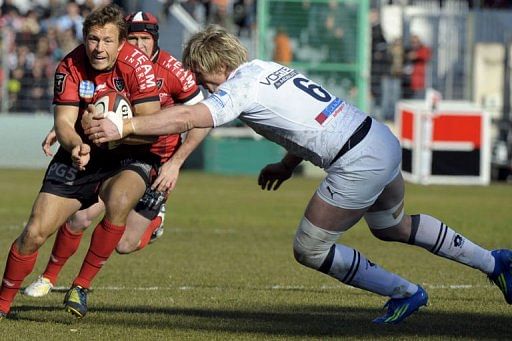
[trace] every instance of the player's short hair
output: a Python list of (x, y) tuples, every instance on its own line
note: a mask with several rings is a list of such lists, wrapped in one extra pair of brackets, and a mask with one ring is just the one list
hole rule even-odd
[(209, 25), (204, 30), (194, 34), (188, 41), (185, 46), (182, 57), (185, 67), (195, 72), (205, 72), (207, 73), (219, 71), (225, 65), (230, 72), (242, 64), (247, 61), (247, 57), (248, 53), (246, 49), (236, 36), (230, 33), (224, 28), (218, 25)]
[(85, 19), (83, 25), (83, 35), (85, 38), (90, 31), (92, 27), (97, 26), (104, 26), (109, 23), (111, 23), (118, 27), (119, 31), (119, 41), (126, 39), (128, 30), (128, 25), (124, 19), (123, 12), (119, 6), (114, 4), (108, 4), (110, 5), (103, 6), (91, 12)]

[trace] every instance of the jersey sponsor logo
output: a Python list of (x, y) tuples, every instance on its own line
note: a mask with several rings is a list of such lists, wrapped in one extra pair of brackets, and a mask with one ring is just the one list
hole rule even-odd
[(260, 81), (260, 84), (266, 85), (270, 85), (273, 84), (273, 86), (277, 89), (282, 86), (285, 82), (297, 75), (299, 73), (295, 70), (287, 67), (283, 67), (278, 70), (270, 74), (265, 77), (265, 81)]
[(84, 99), (92, 99), (93, 96), (95, 91), (95, 86), (93, 82), (88, 80), (81, 80), (79, 86), (79, 96)]
[(61, 163), (53, 163), (49, 168), (46, 177), (47, 180), (53, 180), (68, 185), (72, 185), (77, 176), (78, 169), (68, 165)]
[(116, 89), (116, 90), (120, 92), (124, 90), (125, 88), (125, 84), (123, 79), (121, 78), (114, 78), (113, 81), (114, 86)]
[(67, 74), (61, 73), (55, 73), (54, 82), (54, 92), (59, 94), (63, 93), (65, 84), (65, 80), (67, 76)]
[(188, 72), (186, 72), (184, 76), (180, 80), (183, 86), (183, 91), (185, 91), (185, 92), (189, 90), (194, 86), (196, 85), (195, 80), (192, 74)]
[(322, 112), (315, 117), (315, 119), (319, 124), (323, 125), (335, 117), (341, 112), (344, 107), (344, 103), (341, 99), (337, 98), (329, 104)]
[(160, 78), (158, 80), (157, 78), (156, 85), (157, 83), (157, 88), (160, 90), (162, 88), (164, 81), (164, 79)]
[(156, 78), (154, 74), (152, 65), (146, 64), (148, 65), (142, 65), (136, 68), (135, 73), (136, 71), (136, 76), (139, 81), (139, 86), (141, 91), (143, 92), (150, 88), (155, 87), (156, 87), (156, 82), (155, 78)]

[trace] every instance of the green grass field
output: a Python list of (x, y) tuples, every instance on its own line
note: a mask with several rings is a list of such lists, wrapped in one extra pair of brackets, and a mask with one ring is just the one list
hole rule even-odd
[[(310, 197), (317, 186), (318, 179), (294, 178), (276, 192), (263, 192), (257, 186), (255, 177), (228, 177), (187, 171), (183, 173), (167, 207), (166, 229), (162, 239), (133, 255), (113, 255), (93, 283), (94, 290), (89, 296), (89, 314), (79, 322), (62, 310), (63, 291), (53, 292), (45, 298), (34, 298), (18, 295), (12, 307), (13, 317), (0, 322), (0, 339), (94, 340), (189, 339), (193, 340), (348, 339), (473, 339), (512, 339), (512, 306), (507, 305), (497, 287), (492, 286), (480, 272), (434, 256), (422, 249), (395, 243), (386, 243), (373, 238), (363, 222), (342, 236), (342, 242), (358, 249), (371, 260), (424, 286), (430, 294), (430, 305), (397, 326), (375, 326), (370, 321), (381, 313), (385, 298), (343, 285), (331, 278), (299, 265), (292, 257), (292, 241), (296, 226)], [(409, 213), (429, 213), (443, 219), (450, 226), (487, 248), (512, 248), (512, 185), (495, 184), (489, 187), (457, 186), (407, 186), (406, 209)], [(43, 171), (0, 170), (0, 260), (4, 264), (10, 245), (23, 228), (40, 185)], [(92, 229), (87, 232), (78, 253), (66, 264), (57, 285), (67, 287), (78, 271), (87, 248)], [(41, 248), (36, 268), (23, 284), (31, 283), (45, 267), (53, 242), (53, 237)]]

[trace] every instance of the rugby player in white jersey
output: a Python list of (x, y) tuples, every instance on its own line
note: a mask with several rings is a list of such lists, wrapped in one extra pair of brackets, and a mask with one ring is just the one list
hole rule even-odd
[(288, 152), (281, 161), (263, 167), (258, 182), (262, 189), (275, 190), (292, 175), (293, 170), (304, 159), (324, 169), (327, 174), (312, 197), (298, 226), (293, 246), (294, 256), (299, 263), (324, 273), (346, 284), (388, 297), (386, 314), (375, 319), (374, 323), (389, 324), (398, 323), (428, 303), (428, 295), (422, 287), (386, 270), (369, 260), (357, 250), (337, 242), (343, 233), (364, 218), (372, 233), (381, 240), (407, 243), (421, 247), (437, 255), (466, 265), (482, 271), (501, 289), (508, 304), (512, 304), (512, 277), (511, 270), (512, 252), (508, 250), (486, 250), (455, 231), (439, 220), (426, 214), (407, 215), (404, 211), (404, 181), (400, 172), (401, 152), (400, 143), (387, 127), (352, 105), (338, 98), (302, 74), (286, 66), (260, 60), (246, 61), (247, 52), (238, 39), (219, 26), (210, 26), (193, 36), (186, 45), (183, 55), (184, 65), (194, 71), (204, 86), (213, 94), (197, 105), (167, 108), (155, 115), (127, 120), (120, 124), (94, 116), (94, 108), (90, 106), (82, 122), (90, 139), (97, 144), (116, 140), (131, 134), (144, 135), (157, 135), (182, 132), (197, 127), (215, 127), (238, 118), (261, 135), (283, 146)]

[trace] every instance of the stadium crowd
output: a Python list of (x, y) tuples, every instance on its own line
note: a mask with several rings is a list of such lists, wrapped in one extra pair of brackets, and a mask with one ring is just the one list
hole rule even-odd
[[(5, 0), (0, 7), (0, 27), (3, 50), (0, 54), (0, 63), (3, 56), (7, 56), (0, 71), (0, 84), (7, 81), (8, 113), (51, 113), (53, 73), (58, 62), (82, 41), (82, 22), (91, 11), (99, 6), (110, 3), (116, 3), (122, 6), (124, 1), (100, 0), (47, 0), (27, 1)], [(164, 13), (168, 15), (170, 6), (178, 2), (199, 22), (221, 24), (240, 34), (250, 35), (255, 22), (256, 0), (193, 0), (179, 1), (162, 0)]]
[(9, 112), (50, 112), (51, 106), (53, 74), (58, 61), (79, 44), (82, 38), (82, 26), (83, 18), (94, 8), (110, 1), (87, 0), (81, 1), (50, 1), (16, 2), (12, 0), (5, 0), (0, 8), (0, 27), (2, 31), (2, 45), (4, 49), (2, 56), (7, 56), (6, 62), (8, 75), (2, 75), (1, 80), (7, 80)]

